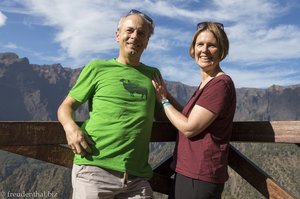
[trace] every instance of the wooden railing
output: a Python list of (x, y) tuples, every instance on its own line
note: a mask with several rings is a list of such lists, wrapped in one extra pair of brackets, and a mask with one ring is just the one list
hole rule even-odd
[[(59, 165), (71, 168), (73, 159), (73, 153), (66, 145), (67, 143), (64, 131), (61, 125), (57, 122), (0, 122), (0, 149), (3, 150)], [(253, 122), (234, 122), (232, 137), (231, 141), (254, 142), (287, 143), (300, 145), (300, 121), (255, 121)], [(291, 194), (282, 187), (271, 177), (252, 162), (235, 148), (231, 145), (229, 156), (229, 166), (233, 169), (243, 178), (247, 181), (258, 191), (267, 198), (289, 199), (296, 198)], [(175, 173), (169, 167), (172, 157), (168, 157), (167, 160), (154, 168), (154, 175), (150, 182), (154, 191), (167, 194), (172, 180), (171, 176)], [(154, 122), (152, 132), (151, 142), (166, 142), (175, 141), (177, 131), (169, 122)]]

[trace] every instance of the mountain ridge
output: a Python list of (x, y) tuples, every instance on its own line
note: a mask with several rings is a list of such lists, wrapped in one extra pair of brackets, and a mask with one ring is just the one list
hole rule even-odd
[[(0, 79), (1, 93), (5, 93), (8, 96), (0, 98), (0, 111), (5, 114), (0, 114), (0, 120), (39, 120), (44, 121), (57, 120), (56, 111), (59, 105), (65, 97), (72, 86), (75, 82), (82, 68), (72, 69), (63, 67), (59, 64), (45, 65), (30, 64), (28, 57), (20, 58), (16, 53), (0, 53)], [(235, 120), (298, 120), (300, 109), (298, 102), (300, 95), (300, 84), (285, 86), (273, 85), (265, 89), (259, 88), (236, 88), (237, 94), (237, 107)], [(180, 82), (172, 81), (166, 81), (167, 87), (169, 91), (181, 104), (185, 104), (197, 87), (184, 84)], [(83, 119), (87, 117), (88, 110), (86, 110), (87, 106), (83, 106), (77, 113), (78, 119)]]

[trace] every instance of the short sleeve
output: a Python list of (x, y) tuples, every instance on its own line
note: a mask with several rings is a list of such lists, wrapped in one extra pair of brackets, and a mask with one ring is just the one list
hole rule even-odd
[(75, 84), (70, 91), (68, 95), (70, 96), (81, 103), (82, 103), (86, 102), (95, 91), (96, 82), (95, 79), (96, 81), (95, 75), (96, 77), (95, 65), (93, 61), (91, 61), (83, 68)]
[(220, 114), (221, 112), (224, 108), (225, 107), (228, 100), (226, 99), (228, 87), (226, 81), (222, 80), (224, 79), (219, 79), (214, 81), (210, 81), (206, 88), (205, 86), (203, 93), (196, 103), (198, 105), (207, 109), (216, 114)]

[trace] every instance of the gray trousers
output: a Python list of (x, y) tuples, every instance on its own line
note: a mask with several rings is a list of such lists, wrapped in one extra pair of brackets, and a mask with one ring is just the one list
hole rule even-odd
[(138, 177), (129, 175), (125, 173), (112, 170), (103, 169), (97, 166), (79, 165), (73, 165), (72, 174), (73, 199), (133, 199), (149, 199), (153, 198), (153, 192), (149, 183), (145, 178)]

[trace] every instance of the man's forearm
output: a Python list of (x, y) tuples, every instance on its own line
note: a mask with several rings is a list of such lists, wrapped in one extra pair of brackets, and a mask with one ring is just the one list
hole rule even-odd
[(75, 112), (71, 107), (64, 104), (63, 104), (59, 107), (58, 112), (58, 120), (63, 126), (67, 124), (75, 123)]

